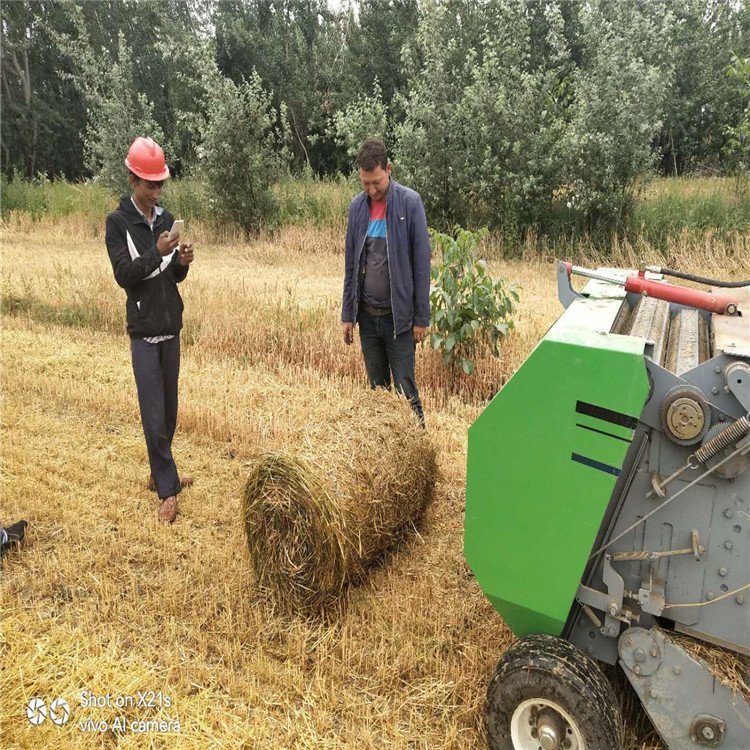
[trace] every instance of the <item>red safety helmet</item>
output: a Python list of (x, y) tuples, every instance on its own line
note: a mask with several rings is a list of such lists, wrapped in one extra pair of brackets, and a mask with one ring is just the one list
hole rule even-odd
[(143, 179), (151, 181), (161, 181), (170, 178), (169, 169), (166, 164), (163, 149), (151, 138), (137, 137), (131, 145), (124, 163), (130, 171)]

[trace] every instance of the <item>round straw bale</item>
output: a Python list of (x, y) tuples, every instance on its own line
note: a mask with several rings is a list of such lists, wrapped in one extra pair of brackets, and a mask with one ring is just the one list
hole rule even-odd
[(431, 499), (436, 473), (435, 449), (413, 415), (406, 400), (385, 392), (363, 391), (344, 396), (328, 406), (326, 419), (307, 426), (298, 443), (285, 450), (258, 455), (244, 489), (244, 519), (247, 541), (260, 588), (285, 610), (308, 613), (322, 610), (339, 600), (346, 583), (361, 581), (370, 565), (406, 534)]

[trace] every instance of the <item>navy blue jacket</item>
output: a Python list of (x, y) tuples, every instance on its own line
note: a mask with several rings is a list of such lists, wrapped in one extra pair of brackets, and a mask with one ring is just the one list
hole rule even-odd
[[(425, 211), (420, 194), (392, 180), (386, 199), (386, 238), (395, 336), (415, 326), (428, 327), (430, 319), (430, 248)], [(365, 192), (361, 192), (351, 201), (348, 218), (345, 248), (345, 270), (342, 307), (342, 322), (357, 322), (360, 295), (359, 280), (359, 270), (369, 222), (370, 199)]]

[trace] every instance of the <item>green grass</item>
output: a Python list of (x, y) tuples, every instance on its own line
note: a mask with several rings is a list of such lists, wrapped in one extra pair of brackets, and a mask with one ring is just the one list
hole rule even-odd
[[(13, 211), (30, 215), (34, 221), (44, 217), (54, 219), (77, 213), (86, 214), (103, 222), (104, 218), (117, 204), (119, 197), (94, 182), (72, 183), (60, 180), (37, 179), (29, 182), (16, 176), (9, 179), (4, 174), (0, 179), (0, 209), (5, 220)], [(335, 226), (345, 221), (349, 202), (358, 189), (358, 184), (344, 180), (289, 179), (274, 185), (272, 191), (278, 206), (278, 216), (273, 226), (311, 223), (317, 226)], [(205, 184), (195, 179), (175, 179), (167, 182), (162, 195), (162, 205), (177, 217), (211, 223), (215, 217), (217, 209)]]
[(27, 213), (35, 220), (47, 217), (57, 218), (73, 214), (106, 215), (112, 204), (112, 196), (106, 189), (92, 182), (84, 183), (71, 183), (61, 180), (36, 179), (32, 181), (25, 181), (17, 175), (9, 179), (4, 174), (0, 178), (0, 208), (5, 219), (12, 210)]
[(274, 186), (273, 192), (280, 209), (280, 224), (302, 224), (311, 222), (316, 226), (334, 226), (346, 220), (349, 203), (360, 188), (358, 182), (343, 180), (299, 180), (293, 179), (278, 183)]
[(33, 297), (9, 294), (0, 296), (0, 314), (5, 315), (24, 315), (44, 324), (53, 325), (53, 324), (79, 328), (98, 330), (104, 325), (103, 319), (96, 307), (77, 303), (67, 303), (56, 305), (41, 301)]
[(637, 203), (630, 222), (630, 231), (633, 236), (639, 236), (658, 246), (663, 246), (668, 240), (686, 233), (693, 235), (709, 233), (720, 236), (750, 230), (750, 183), (746, 180), (727, 178), (668, 178), (653, 182)]
[[(653, 180), (639, 196), (621, 238), (633, 242), (645, 240), (655, 247), (665, 248), (668, 242), (687, 235), (693, 239), (704, 236), (725, 237), (750, 230), (750, 181), (731, 178), (664, 178)], [(94, 182), (77, 183), (39, 179), (28, 182), (15, 175), (12, 179), (2, 176), (0, 205), (3, 219), (7, 220), (11, 212), (18, 212), (36, 221), (44, 217), (54, 219), (75, 214), (83, 215), (91, 226), (101, 226), (107, 213), (116, 205), (118, 198)], [(322, 180), (306, 178), (285, 180), (272, 186), (278, 210), (275, 220), (261, 229), (269, 230), (288, 225), (313, 225), (317, 227), (343, 228), (349, 203), (359, 188), (355, 180)], [(210, 223), (216, 221), (217, 208), (206, 185), (197, 179), (175, 179), (166, 184), (161, 201), (176, 217)], [(533, 232), (544, 245), (580, 243), (608, 248), (613, 238), (582, 235), (570, 222), (570, 217), (563, 211), (551, 213), (543, 233)], [(521, 251), (524, 243), (519, 243), (517, 237), (507, 237), (501, 232), (493, 232), (509, 256)]]

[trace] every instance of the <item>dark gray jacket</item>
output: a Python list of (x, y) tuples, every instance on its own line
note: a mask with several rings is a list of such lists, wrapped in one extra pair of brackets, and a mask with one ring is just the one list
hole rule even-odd
[(146, 337), (178, 334), (182, 327), (183, 302), (176, 285), (187, 276), (188, 266), (179, 265), (177, 251), (165, 257), (160, 256), (156, 248), (156, 242), (160, 234), (171, 229), (174, 219), (166, 209), (156, 219), (152, 229), (136, 209), (129, 196), (124, 196), (117, 210), (108, 215), (106, 222), (106, 245), (117, 283), (125, 289), (127, 297), (126, 306), (127, 330), (131, 337)]
[[(394, 328), (395, 335), (408, 331), (414, 326), (428, 327), (430, 318), (430, 248), (425, 211), (420, 195), (415, 191), (391, 180), (386, 202), (386, 237)], [(359, 280), (359, 270), (369, 222), (369, 197), (362, 191), (351, 201), (348, 218), (345, 248), (345, 270), (342, 307), (342, 322), (357, 322), (360, 295)]]

